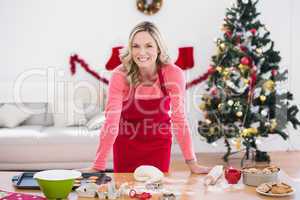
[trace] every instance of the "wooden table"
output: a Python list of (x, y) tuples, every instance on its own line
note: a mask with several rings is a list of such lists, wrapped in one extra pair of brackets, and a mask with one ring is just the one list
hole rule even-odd
[[(216, 200), (220, 199), (225, 200), (249, 200), (276, 199), (293, 200), (300, 199), (300, 166), (299, 162), (300, 158), (300, 151), (296, 152), (279, 152), (271, 153), (272, 163), (280, 167), (282, 170), (280, 174), (280, 179), (292, 185), (296, 189), (296, 193), (293, 196), (281, 198), (273, 198), (260, 195), (255, 192), (255, 187), (245, 186), (242, 184), (238, 184), (243, 188), (233, 187), (221, 188), (211, 187), (207, 188), (203, 186), (202, 181), (204, 175), (195, 175), (190, 173), (183, 162), (181, 156), (174, 156), (171, 167), (170, 173), (166, 174), (167, 180), (163, 187), (182, 193), (179, 199), (186, 200)], [(14, 188), (11, 183), (11, 177), (19, 173), (17, 172), (4, 172), (0, 172), (0, 189), (11, 191), (43, 195), (40, 191), (27, 190), (19, 190)], [(226, 164), (221, 160), (222, 154), (210, 153), (196, 155), (200, 163), (205, 165), (212, 166), (218, 164)], [(121, 173), (117, 174), (109, 174), (115, 179), (116, 183), (129, 182), (133, 182), (133, 177), (131, 173)], [(75, 192), (70, 194), (69, 199), (73, 200), (77, 199), (84, 200), (91, 200), (91, 198), (78, 198)], [(229, 161), (230, 166), (239, 167), (239, 158), (233, 159)], [(152, 199), (159, 199), (159, 195), (154, 195)], [(131, 199), (129, 198), (119, 198), (122, 199)]]

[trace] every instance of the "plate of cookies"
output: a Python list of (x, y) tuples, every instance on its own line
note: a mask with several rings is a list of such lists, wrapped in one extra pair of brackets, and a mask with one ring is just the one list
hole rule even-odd
[(268, 183), (264, 183), (260, 185), (256, 188), (256, 191), (260, 194), (268, 196), (277, 197), (281, 197), (293, 195), (295, 193), (295, 189), (291, 186), (286, 183), (282, 182), (270, 182)]

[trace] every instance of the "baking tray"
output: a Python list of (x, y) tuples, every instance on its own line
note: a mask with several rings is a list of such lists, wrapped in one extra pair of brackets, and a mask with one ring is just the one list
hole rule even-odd
[[(13, 184), (16, 188), (21, 189), (28, 189), (39, 190), (40, 188), (37, 182), (33, 177), (36, 172), (24, 172), (19, 175), (13, 176), (12, 181)], [(98, 172), (94, 173), (82, 173), (82, 176), (83, 178), (81, 182), (84, 183), (87, 181), (85, 180), (92, 176), (97, 176), (98, 178), (96, 184), (103, 184), (108, 182), (111, 181), (111, 177), (107, 176), (105, 173), (101, 172)], [(74, 185), (73, 189), (77, 188)]]

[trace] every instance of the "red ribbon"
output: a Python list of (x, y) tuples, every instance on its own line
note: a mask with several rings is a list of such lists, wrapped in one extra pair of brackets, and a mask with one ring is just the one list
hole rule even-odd
[(71, 56), (69, 61), (70, 65), (70, 70), (72, 75), (74, 75), (76, 72), (76, 63), (80, 64), (80, 65), (85, 71), (89, 73), (94, 77), (100, 81), (106, 84), (110, 83), (109, 82), (106, 78), (102, 77), (96, 72), (91, 69), (90, 68), (88, 64), (76, 54), (75, 54)]

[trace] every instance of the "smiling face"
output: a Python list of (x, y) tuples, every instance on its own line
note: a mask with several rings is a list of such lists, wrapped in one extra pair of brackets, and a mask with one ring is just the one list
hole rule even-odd
[(156, 62), (158, 55), (159, 50), (155, 40), (153, 38), (149, 33), (145, 31), (141, 31), (141, 32), (136, 33), (134, 37), (133, 37), (131, 49), (132, 53), (132, 57), (134, 61), (138, 66), (140, 68), (145, 68), (154, 67), (156, 66)]

